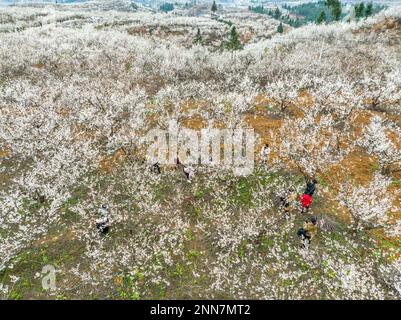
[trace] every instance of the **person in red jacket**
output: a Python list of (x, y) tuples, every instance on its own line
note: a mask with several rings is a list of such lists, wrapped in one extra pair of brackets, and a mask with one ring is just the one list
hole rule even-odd
[(302, 208), (301, 214), (302, 212), (303, 214), (305, 209), (307, 213), (309, 209), (309, 208), (312, 203), (313, 199), (311, 198), (313, 197), (308, 194), (303, 194), (300, 199)]

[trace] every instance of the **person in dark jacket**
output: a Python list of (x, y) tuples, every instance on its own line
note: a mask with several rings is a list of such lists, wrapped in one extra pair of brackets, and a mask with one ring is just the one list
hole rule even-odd
[(107, 205), (106, 204), (102, 204), (99, 210), (98, 209), (99, 217), (96, 221), (96, 227), (101, 234), (107, 234), (109, 230), (110, 227), (109, 222), (109, 209)]
[(303, 228), (298, 229), (297, 235), (301, 237), (302, 245), (303, 248), (308, 248), (311, 242), (311, 239), (316, 235), (317, 231), (317, 220), (314, 216), (309, 220), (311, 221), (305, 220)]
[(160, 174), (161, 172), (161, 168), (159, 162), (157, 162), (154, 164), (153, 165), (151, 169), (152, 172), (155, 173)]
[(318, 184), (318, 182), (314, 177), (312, 180), (307, 182), (307, 184), (304, 194), (310, 195), (312, 197), (316, 189), (316, 184)]

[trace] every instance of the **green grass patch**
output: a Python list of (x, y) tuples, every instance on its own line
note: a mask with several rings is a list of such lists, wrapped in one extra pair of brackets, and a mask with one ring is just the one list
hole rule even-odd
[(191, 251), (190, 249), (186, 255), (186, 257), (189, 261), (194, 262), (201, 256), (201, 252), (200, 251), (195, 249), (191, 249)]
[(185, 236), (186, 240), (190, 241), (195, 240), (195, 236), (192, 231), (193, 230), (189, 229), (185, 232)]
[(162, 182), (154, 187), (153, 196), (154, 201), (161, 202), (166, 201), (173, 191), (173, 188), (171, 180), (170, 182)]
[(62, 218), (64, 221), (73, 222), (77, 222), (81, 219), (80, 218), (78, 214), (72, 210), (70, 208), (78, 204), (87, 197), (88, 191), (89, 193), (89, 189), (88, 187), (84, 185), (80, 185), (73, 190), (70, 197), (63, 203), (62, 208), (61, 208), (63, 212), (62, 214)]
[(245, 258), (247, 250), (247, 246), (248, 242), (247, 240), (242, 240), (240, 245), (239, 246), (238, 251), (238, 255), (241, 260), (243, 260)]
[(253, 194), (252, 190), (253, 186), (251, 179), (251, 178), (246, 177), (241, 177), (238, 182), (235, 186), (233, 191), (229, 197), (229, 201), (233, 206), (238, 207), (248, 208), (252, 207)]
[(211, 187), (205, 186), (199, 186), (194, 192), (194, 198), (197, 199), (202, 199), (211, 195), (213, 190)]
[(398, 187), (401, 187), (401, 180), (399, 179), (395, 179), (395, 177), (392, 181), (392, 184)]
[(274, 241), (273, 239), (266, 236), (264, 236), (260, 239), (259, 250), (264, 251), (265, 251), (273, 247), (274, 243)]
[(374, 163), (370, 166), (369, 170), (373, 173), (374, 173), (380, 170), (380, 165), (378, 163)]
[(137, 288), (137, 282), (138, 282), (142, 281), (144, 275), (140, 272), (135, 273), (137, 274), (131, 275), (127, 275), (123, 277), (122, 278), (121, 285), (118, 289), (118, 291), (120, 299), (125, 300), (140, 300), (141, 297), (139, 292)]
[(202, 210), (198, 207), (193, 204), (193, 203), (186, 202), (183, 204), (183, 208), (184, 210), (190, 218), (195, 219), (201, 216), (201, 214)]
[(330, 184), (325, 180), (323, 176), (319, 176), (315, 179), (317, 179), (319, 185), (321, 185), (323, 187), (331, 189), (330, 188)]

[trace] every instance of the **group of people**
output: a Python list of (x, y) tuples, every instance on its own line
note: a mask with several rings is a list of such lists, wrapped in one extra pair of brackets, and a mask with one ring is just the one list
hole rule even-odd
[[(303, 227), (298, 230), (297, 235), (301, 238), (303, 247), (308, 247), (317, 231), (317, 220), (314, 216), (309, 219), (305, 220)], [(307, 182), (305, 191), (304, 192), (299, 199), (301, 206), (301, 213), (308, 213), (313, 200), (313, 196), (315, 192), (318, 181), (314, 178), (313, 178)], [(297, 195), (294, 188), (289, 188), (285, 193), (280, 196), (280, 209), (283, 209), (287, 218), (291, 208), (295, 205), (298, 200)], [(107, 234), (110, 228), (109, 221), (109, 209), (106, 204), (102, 204), (98, 212), (100, 217), (96, 221), (96, 227), (101, 234)], [(192, 165), (183, 165), (180, 160), (178, 154), (177, 155), (175, 160), (176, 170), (182, 169), (188, 182), (191, 183), (194, 179), (196, 171)], [(270, 152), (270, 148), (268, 144), (266, 144), (262, 147), (261, 154), (262, 165), (267, 165)], [(157, 162), (151, 166), (151, 171), (160, 175), (161, 171), (160, 164)]]
[[(308, 247), (313, 237), (317, 231), (317, 220), (314, 216), (309, 219), (305, 220), (303, 227), (298, 230), (297, 235), (301, 238), (303, 247)], [(304, 192), (299, 199), (301, 206), (301, 213), (308, 213), (311, 205), (313, 201), (313, 196), (315, 192), (318, 181), (314, 178), (307, 182), (305, 191)], [(297, 195), (294, 189), (290, 188), (286, 193), (280, 196), (280, 208), (284, 210), (286, 216), (287, 218), (291, 207), (295, 205), (297, 201)]]
[[(177, 170), (181, 168), (182, 168), (184, 174), (186, 178), (189, 183), (192, 183), (195, 177), (196, 171), (196, 170), (191, 164), (185, 165), (181, 162), (177, 152), (177, 154), (175, 160), (175, 165)], [(262, 147), (261, 153), (262, 163), (266, 166), (268, 162), (268, 158), (271, 151), (269, 146), (270, 145), (266, 144)], [(160, 174), (161, 172), (161, 168), (160, 164), (157, 162), (152, 165), (151, 170), (153, 173)]]
[[(177, 155), (175, 161), (175, 165), (177, 170), (179, 170), (181, 167), (186, 178), (189, 183), (192, 183), (195, 177), (196, 170), (191, 164), (187, 165), (183, 165), (180, 160), (178, 154)], [(159, 163), (157, 162), (152, 165), (151, 170), (154, 173), (160, 174), (161, 172), (161, 168)]]
[(317, 180), (314, 177), (313, 179), (307, 182), (307, 185), (305, 191), (301, 197), (301, 201), (302, 213), (304, 213), (304, 211), (308, 212), (311, 205), (313, 201), (313, 195), (316, 189), (316, 184), (318, 184)]
[[(316, 189), (318, 182), (314, 177), (313, 179), (307, 182), (306, 188), (299, 200), (301, 205), (301, 213), (306, 213), (308, 212), (313, 201), (313, 195)], [(280, 195), (280, 205), (284, 210), (287, 214), (292, 205), (294, 205), (297, 199), (297, 196), (295, 192), (294, 188), (289, 188), (284, 194)]]
[[(301, 238), (303, 243), (303, 247), (308, 247), (311, 241), (312, 237), (316, 234), (317, 230), (317, 218), (313, 217), (304, 222), (304, 226), (298, 230), (298, 234)], [(313, 179), (307, 182), (306, 188), (301, 198), (301, 202), (302, 214), (304, 211), (309, 212), (309, 209), (313, 201), (313, 196), (316, 189), (318, 182), (314, 177)]]

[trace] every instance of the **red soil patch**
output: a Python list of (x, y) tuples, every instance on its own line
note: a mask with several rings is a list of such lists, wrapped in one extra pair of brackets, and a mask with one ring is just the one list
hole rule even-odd
[(200, 108), (209, 108), (209, 106), (207, 102), (196, 100), (190, 99), (179, 106), (181, 112), (185, 114), (185, 112), (196, 110), (197, 110)]
[(109, 173), (119, 164), (126, 160), (127, 156), (127, 153), (122, 149), (118, 149), (115, 153), (100, 160), (99, 167), (99, 171), (102, 173)]
[(273, 102), (272, 100), (268, 98), (263, 95), (257, 95), (254, 102), (254, 105), (257, 110), (263, 108), (263, 111), (265, 107)]
[(352, 152), (348, 155), (341, 161), (337, 164), (330, 167), (322, 176), (328, 183), (332, 189), (338, 190), (341, 184), (345, 182), (350, 179), (355, 182), (362, 185), (368, 185), (371, 181), (373, 176), (374, 170), (377, 166), (377, 162), (375, 158), (359, 150), (357, 150)]
[(11, 151), (9, 150), (0, 150), (0, 159), (2, 158), (6, 158), (10, 156), (11, 155)]
[(248, 126), (252, 127), (255, 131), (255, 132), (260, 134), (264, 139), (265, 141), (270, 135), (271, 130), (277, 134), (282, 124), (282, 120), (280, 119), (268, 118), (267, 117), (254, 114), (247, 114), (244, 116), (244, 120)]
[(96, 130), (87, 128), (85, 125), (81, 124), (75, 124), (73, 127), (73, 131), (74, 133), (76, 138), (82, 140), (90, 140), (95, 139), (96, 135)]
[(363, 33), (371, 33), (377, 35), (377, 34), (386, 33), (393, 36), (400, 35), (401, 35), (401, 19), (387, 18), (370, 26), (364, 28), (360, 28), (352, 31), (354, 34)]
[(68, 108), (58, 108), (56, 111), (56, 113), (60, 116), (64, 118), (69, 116), (71, 112), (72, 111)]
[(38, 69), (43, 69), (47, 66), (43, 63), (35, 63), (37, 64), (33, 64), (32, 67)]
[[(389, 131), (391, 130), (387, 131), (387, 135), (388, 137), (392, 142), (398, 149), (401, 149), (401, 138), (399, 134), (393, 131)], [(400, 160), (401, 162), (401, 159)]]
[(298, 104), (309, 107), (313, 105), (314, 102), (313, 97), (308, 91), (304, 90), (303, 90), (299, 92), (298, 97)]
[[(332, 202), (333, 207), (335, 203), (333, 192), (337, 194), (342, 184), (350, 180), (357, 184), (365, 186), (369, 185), (372, 180), (374, 172), (378, 169), (378, 163), (376, 158), (368, 155), (360, 150), (356, 150), (350, 154), (339, 163), (330, 167), (325, 173), (321, 175), (324, 180), (330, 187), (330, 191), (324, 195), (328, 205)], [(388, 192), (395, 196), (393, 204), (397, 211), (390, 214), (390, 217), (395, 220), (401, 219), (401, 210), (400, 206), (401, 202), (401, 189), (399, 183), (394, 183), (389, 186)], [(343, 219), (349, 219), (347, 211), (339, 206), (337, 206), (337, 212)], [(396, 178), (394, 174), (392, 178)]]
[(42, 245), (56, 242), (62, 239), (65, 240), (73, 240), (75, 237), (74, 231), (70, 230), (65, 233), (61, 233), (57, 235), (49, 236), (47, 236), (41, 239), (39, 239), (33, 242), (33, 246), (36, 247), (42, 246)]
[(207, 121), (202, 118), (203, 117), (197, 116), (195, 116), (190, 118), (182, 120), (181, 122), (181, 126), (182, 126), (185, 128), (196, 130), (199, 130), (207, 127)]
[[(268, 118), (264, 116), (247, 114), (244, 118), (246, 124), (254, 129), (255, 133), (259, 135), (261, 139), (256, 141), (255, 142), (255, 148), (256, 158), (258, 158), (260, 151), (264, 144), (272, 145), (273, 141), (273, 135), (279, 138), (279, 131), (282, 124), (282, 120), (280, 119)], [(272, 151), (269, 157), (271, 161), (277, 157), (277, 153), (272, 150)]]
[(395, 237), (387, 237), (382, 229), (371, 230), (370, 232), (376, 241), (377, 241), (378, 245), (385, 249), (388, 254), (389, 252), (389, 257), (387, 258), (391, 261), (395, 261), (401, 257), (401, 236)]
[(353, 121), (355, 138), (357, 138), (361, 136), (363, 128), (365, 128), (371, 122), (372, 114), (367, 112), (360, 112)]

